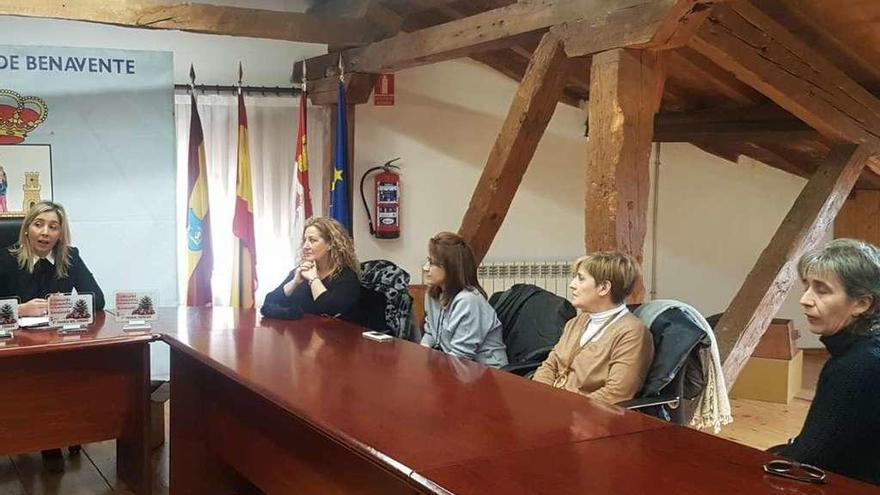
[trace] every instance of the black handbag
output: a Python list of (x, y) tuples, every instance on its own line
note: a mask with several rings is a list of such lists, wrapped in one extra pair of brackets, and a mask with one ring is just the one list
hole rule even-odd
[(288, 320), (296, 320), (301, 319), (303, 315), (303, 311), (297, 307), (281, 305), (276, 303), (266, 303), (261, 308), (261, 313), (265, 318)]

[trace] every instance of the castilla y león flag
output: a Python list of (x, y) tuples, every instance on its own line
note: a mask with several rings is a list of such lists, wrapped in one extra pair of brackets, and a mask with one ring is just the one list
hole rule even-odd
[(309, 183), (308, 166), (307, 135), (307, 98), (304, 90), (300, 96), (299, 127), (297, 134), (295, 157), (294, 200), (294, 234), (302, 231), (305, 219), (311, 218), (313, 214)]

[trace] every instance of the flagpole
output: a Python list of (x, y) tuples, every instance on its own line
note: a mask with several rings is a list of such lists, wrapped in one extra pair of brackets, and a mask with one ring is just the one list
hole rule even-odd
[(243, 68), (242, 63), (240, 60), (239, 65), (239, 69), (238, 90), (239, 97), (242, 93), (243, 70)]
[(339, 75), (339, 79), (344, 85), (344, 78), (345, 72), (342, 55), (342, 52), (339, 52), (338, 65)]

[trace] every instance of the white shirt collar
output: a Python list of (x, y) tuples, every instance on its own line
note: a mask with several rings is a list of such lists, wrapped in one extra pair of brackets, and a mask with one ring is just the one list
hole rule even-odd
[(43, 258), (44, 257), (35, 256), (34, 255), (33, 260), (34, 266), (41, 259), (45, 259), (50, 262), (54, 267), (55, 263), (55, 260), (53, 252), (50, 252), (47, 256)]
[(622, 310), (627, 309), (625, 303), (623, 303), (618, 306), (601, 312), (590, 314), (590, 319), (600, 322), (603, 321), (609, 317), (616, 314)]
[(624, 303), (618, 306), (602, 312), (591, 314), (590, 319), (579, 342), (582, 346), (594, 340), (601, 338), (607, 328), (623, 315), (629, 311)]

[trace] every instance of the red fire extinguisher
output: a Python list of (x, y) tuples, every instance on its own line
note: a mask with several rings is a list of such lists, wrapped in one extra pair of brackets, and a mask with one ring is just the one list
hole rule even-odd
[[(368, 169), (362, 177), (360, 183), (361, 195), (369, 224), (370, 235), (380, 239), (387, 239), (400, 238), (400, 174), (394, 170), (400, 170), (400, 167), (392, 164), (400, 158), (394, 158), (383, 165)], [(382, 170), (374, 177), (375, 225), (364, 192), (364, 182), (369, 174)]]

